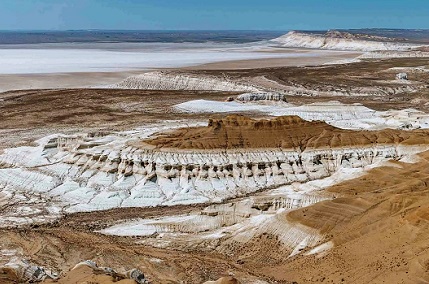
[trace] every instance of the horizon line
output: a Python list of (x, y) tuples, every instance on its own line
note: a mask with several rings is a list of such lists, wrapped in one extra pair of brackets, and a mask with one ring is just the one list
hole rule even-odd
[(84, 31), (88, 32), (95, 31), (102, 31), (113, 32), (130, 31), (139, 32), (143, 31), (148, 32), (209, 32), (224, 31), (235, 32), (233, 31), (242, 32), (270, 32), (293, 31), (318, 31), (341, 30), (400, 30), (423, 31), (429, 31), (429, 28), (399, 28), (377, 27), (363, 27), (359, 28), (340, 28), (318, 29), (0, 29), (0, 32), (80, 32)]

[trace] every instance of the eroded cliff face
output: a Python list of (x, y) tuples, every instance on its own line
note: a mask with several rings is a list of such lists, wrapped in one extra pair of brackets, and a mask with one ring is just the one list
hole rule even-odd
[(244, 102), (257, 101), (277, 101), (286, 102), (287, 100), (285, 95), (280, 93), (266, 92), (268, 93), (245, 93), (240, 95), (236, 97), (236, 100)]
[(407, 50), (418, 45), (388, 41), (384, 38), (365, 38), (352, 35), (348, 33), (332, 32), (332, 31), (325, 34), (313, 34), (302, 32), (292, 31), (271, 41), (274, 42), (284, 47), (297, 47), (306, 48), (323, 49), (346, 50), (366, 51), (387, 50)]
[(126, 78), (125, 80), (112, 86), (114, 88), (134, 89), (157, 90), (202, 90), (225, 91), (232, 91), (255, 92), (261, 91), (258, 87), (253, 86), (248, 83), (215, 76), (203, 75), (198, 75), (184, 72), (162, 71), (154, 71)]
[[(6, 150), (0, 157), (2, 166), (0, 170), (1, 200), (6, 205), (2, 224), (13, 225), (34, 221), (48, 221), (56, 218), (65, 212), (91, 211), (122, 207), (136, 207), (217, 202), (282, 185), (319, 179), (330, 176), (341, 168), (361, 168), (392, 159), (398, 160), (427, 149), (423, 142), (427, 135), (426, 131), (403, 131), (389, 130), (369, 132), (361, 132), (360, 136), (353, 136), (356, 132), (338, 129), (321, 122), (306, 122), (294, 116), (270, 120), (255, 121), (245, 118), (228, 118), (224, 121), (210, 121), (209, 126), (189, 132), (189, 139), (197, 140), (196, 133), (212, 147), (180, 149), (171, 147), (166, 137), (161, 135), (162, 143), (155, 145), (158, 138), (140, 140), (141, 133), (120, 133), (116, 135), (100, 136), (95, 135), (67, 136), (54, 136), (43, 139), (38, 147), (24, 147)], [(242, 145), (233, 143), (234, 147), (220, 147), (218, 137), (229, 137), (227, 141), (234, 141), (237, 137), (247, 142)], [(241, 131), (230, 132), (229, 128), (220, 131), (226, 124)], [(324, 141), (324, 148), (317, 141)], [(180, 135), (185, 141), (188, 136)], [(214, 130), (218, 135), (213, 137)], [(269, 135), (278, 137), (271, 139)]]
[(356, 131), (338, 128), (319, 120), (307, 121), (295, 115), (283, 116), (268, 120), (263, 118), (258, 120), (238, 115), (231, 115), (221, 119), (209, 119), (208, 126), (190, 127), (158, 134), (153, 138), (147, 139), (136, 145), (144, 148), (148, 144), (159, 149), (166, 149), (170, 148), (179, 149), (267, 149), (271, 148), (292, 149), (296, 151), (303, 151), (307, 149), (321, 149), (341, 147), (356, 147), (374, 144), (424, 144), (429, 132), (425, 130), (417, 130), (412, 132), (392, 129), (387, 129), (376, 131), (370, 131), (366, 130)]
[(217, 152), (197, 151), (181, 152), (173, 151), (169, 152), (146, 150), (130, 147), (119, 152), (104, 151), (93, 155), (78, 151), (67, 154), (62, 163), (69, 167), (72, 179), (79, 180), (80, 184), (94, 188), (104, 188), (118, 193), (123, 196), (114, 197), (117, 201), (118, 206), (141, 206), (167, 204), (182, 204), (204, 202), (214, 202), (251, 193), (268, 187), (297, 182), (303, 182), (328, 176), (341, 167), (362, 167), (389, 159), (398, 159), (402, 157), (402, 149), (398, 149), (395, 145), (383, 145), (366, 147), (299, 151), (277, 149)]

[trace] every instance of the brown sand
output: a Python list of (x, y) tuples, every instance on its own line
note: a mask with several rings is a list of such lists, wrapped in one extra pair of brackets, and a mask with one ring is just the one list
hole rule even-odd
[(128, 130), (134, 127), (171, 119), (175, 120), (179, 118), (191, 120), (205, 118), (204, 114), (179, 114), (172, 109), (173, 105), (195, 99), (224, 100), (228, 97), (237, 93), (227, 92), (157, 91), (134, 90), (94, 89), (63, 89), (61, 90), (39, 90), (13, 91), (0, 94), (0, 149), (20, 145), (26, 145), (39, 138), (54, 133), (69, 133), (85, 131), (113, 131)]
[[(157, 91), (110, 89), (65, 89), (63, 90), (42, 90), (9, 92), (0, 94), (0, 118), (1, 122), (0, 129), (13, 129), (27, 127), (52, 127), (59, 126), (68, 127), (77, 126), (81, 127), (92, 126), (106, 127), (117, 125), (132, 125), (140, 125), (144, 122), (172, 119), (177, 119), (177, 114), (172, 109), (173, 105), (195, 99), (225, 100), (229, 96), (237, 94), (233, 92), (198, 91)], [(199, 117), (197, 115), (191, 115), (182, 114), (183, 118)]]
[(239, 281), (235, 278), (230, 276), (228, 277), (223, 277), (219, 279), (216, 281), (209, 281), (202, 283), (205, 284), (239, 284)]
[(330, 187), (327, 191), (342, 197), (329, 201), (322, 202), (288, 213), (287, 218), (293, 222), (298, 222), (317, 229), (326, 234), (326, 241), (332, 240), (336, 246), (327, 255), (319, 258), (313, 256), (295, 257), (283, 265), (263, 268), (263, 272), (280, 280), (296, 281), (301, 283), (427, 283), (429, 279), (429, 243), (427, 237), (429, 233), (429, 152), (425, 152), (417, 164), (397, 163), (392, 167), (383, 167), (372, 170), (365, 176)]
[(139, 70), (137, 71), (111, 72), (86, 72), (64, 73), (31, 74), (0, 74), (0, 92), (12, 90), (35, 89), (62, 88), (79, 88), (114, 84), (130, 76), (147, 72), (147, 70)]
[[(226, 77), (233, 79), (241, 79), (245, 78), (251, 81), (249, 78), (265, 78), (276, 83), (278, 87), (282, 86), (302, 86), (312, 90), (323, 91), (330, 91), (341, 90), (345, 91), (360, 87), (387, 87), (396, 88), (419, 82), (423, 84), (427, 84), (429, 77), (429, 72), (409, 72), (409, 81), (400, 83), (394, 80), (398, 70), (389, 69), (395, 67), (416, 67), (428, 65), (428, 58), (393, 58), (395, 59), (375, 60), (367, 60), (360, 62), (345, 64), (314, 66), (295, 66), (260, 68), (232, 70), (202, 70), (194, 71), (195, 75), (208, 75)], [(194, 72), (190, 69), (188, 72)], [(258, 83), (264, 83), (259, 80)]]
[[(395, 163), (395, 167), (384, 167), (372, 170), (365, 176), (345, 182), (327, 189), (328, 194), (337, 196), (335, 200), (321, 202), (306, 208), (296, 210), (284, 216), (285, 220), (307, 225), (325, 234), (325, 241), (332, 241), (335, 246), (328, 254), (319, 258), (312, 256), (289, 258), (279, 250), (280, 241), (269, 235), (250, 240), (240, 252), (233, 249), (225, 254), (197, 250), (179, 251), (174, 248), (157, 249), (136, 243), (135, 239), (99, 235), (93, 231), (112, 224), (115, 220), (186, 214), (196, 208), (191, 206), (160, 208), (123, 208), (106, 211), (71, 214), (52, 224), (30, 226), (18, 229), (0, 229), (0, 242), (4, 247), (21, 250), (26, 256), (39, 265), (51, 267), (59, 271), (67, 271), (77, 263), (86, 259), (92, 259), (105, 266), (128, 269), (138, 267), (149, 276), (153, 283), (201, 283), (210, 279), (217, 279), (230, 270), (242, 275), (257, 275), (270, 283), (393, 283), (429, 283), (429, 273), (429, 153), (423, 153), (421, 161), (415, 164)], [(178, 117), (177, 113), (166, 112), (171, 106), (170, 100), (180, 102), (203, 95), (209, 98), (212, 94), (208, 92), (158, 92), (115, 90), (43, 90), (2, 95), (2, 132), (1, 140), (28, 137), (42, 128), (51, 133), (53, 129), (89, 128), (93, 122), (96, 128), (129, 127), (144, 122)], [(331, 67), (260, 69), (256, 70), (230, 71), (228, 75), (240, 77), (253, 76), (266, 76), (282, 84), (303, 84), (312, 88), (332, 87), (369, 86), (380, 84), (379, 80), (391, 78), (394, 74), (383, 71), (394, 66), (412, 66), (427, 65), (427, 59), (399, 59)], [(427, 99), (427, 92), (401, 94), (386, 98), (340, 98), (351, 102), (355, 100), (383, 109), (386, 102), (395, 107), (423, 106)], [(147, 106), (142, 110), (124, 111), (121, 100), (127, 103), (126, 110), (132, 109), (129, 104), (136, 101)], [(427, 74), (413, 74), (412, 80), (427, 80)], [(0, 283), (14, 283), (11, 279), (0, 273)], [(294, 102), (309, 101), (316, 98), (295, 97)], [(181, 118), (191, 118), (196, 116), (181, 114)], [(411, 102), (416, 96), (425, 101)], [(18, 138), (14, 127), (21, 128)], [(222, 94), (216, 99), (222, 99), (230, 94)], [(219, 74), (223, 71), (206, 71)], [(161, 260), (152, 262), (152, 257)]]
[(307, 148), (321, 148), (378, 144), (426, 144), (429, 138), (429, 131), (422, 130), (406, 131), (388, 129), (377, 131), (356, 131), (340, 129), (329, 125), (321, 121), (306, 121), (297, 116), (287, 116), (279, 117), (269, 120), (257, 120), (239, 115), (232, 115), (222, 119), (210, 119), (207, 127), (198, 127), (184, 128), (165, 133), (144, 141), (146, 143), (161, 148), (198, 149), (226, 149), (249, 148), (290, 148), (297, 149), (302, 151)]
[[(0, 230), (0, 242), (9, 246), (19, 247), (37, 263), (43, 263), (66, 271), (84, 259), (95, 259), (100, 265), (129, 268), (138, 267), (148, 275), (153, 283), (201, 283), (210, 279), (218, 279), (225, 271), (232, 270), (243, 275), (258, 275), (270, 283), (369, 283), (426, 283), (429, 279), (429, 206), (429, 151), (421, 155), (422, 159), (414, 164), (395, 162), (392, 166), (373, 169), (365, 176), (341, 183), (326, 190), (329, 194), (334, 194), (338, 197), (331, 201), (326, 201), (290, 212), (285, 217), (290, 222), (295, 222), (315, 228), (326, 236), (322, 242), (333, 241), (335, 246), (327, 255), (318, 258), (314, 255), (289, 258), (279, 250), (280, 241), (268, 235), (249, 241), (245, 248), (228, 256), (213, 252), (177, 251), (173, 248), (157, 249), (137, 244), (134, 239), (104, 236), (92, 231), (109, 224), (122, 212), (122, 219), (131, 211), (139, 213), (141, 218), (186, 213), (189, 207), (139, 208), (125, 208), (106, 211), (72, 214), (53, 224), (21, 229)], [(163, 261), (154, 263), (147, 260), (155, 257)], [(272, 257), (270, 263), (263, 259), (268, 256)], [(133, 219), (139, 215), (127, 215)]]

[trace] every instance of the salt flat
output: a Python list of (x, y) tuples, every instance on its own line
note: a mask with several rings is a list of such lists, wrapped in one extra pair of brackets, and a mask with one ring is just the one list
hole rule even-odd
[(19, 89), (78, 87), (98, 86), (117, 82), (136, 72), (140, 73), (150, 69), (187, 67), (210, 64), (207, 68), (220, 68), (219, 62), (232, 62), (233, 66), (237, 65), (246, 67), (255, 66), (261, 66), (261, 61), (268, 60), (263, 64), (267, 66), (286, 65), (288, 60), (293, 64), (300, 64), (323, 63), (350, 56), (354, 56), (357, 54), (340, 53), (332, 51), (315, 51), (290, 49), (276, 49), (257, 43), (253, 45), (221, 44), (179, 44), (124, 43), (113, 45), (108, 45), (103, 43), (91, 44), (71, 44), (0, 45), (0, 91)]
[(163, 51), (146, 51), (138, 52), (132, 51), (126, 52), (106, 50), (88, 49), (0, 49), (0, 74), (26, 74), (49, 73), (78, 72), (91, 72), (126, 71), (138, 69), (165, 68), (179, 67), (206, 63), (220, 61), (246, 59), (263, 58), (311, 56), (313, 55), (306, 53), (302, 54), (283, 54), (248, 52), (241, 52), (225, 50), (215, 51), (217, 50)]
[(256, 43), (252, 45), (224, 44), (185, 44), (181, 45), (175, 44), (126, 43), (106, 45), (102, 43), (86, 44), (39, 44), (17, 45), (0, 45), (0, 74), (30, 74), (76, 72), (108, 72), (141, 69), (181, 67), (223, 61), (273, 58), (299, 58), (318, 57), (331, 53), (324, 51), (314, 51), (290, 49), (278, 49)]

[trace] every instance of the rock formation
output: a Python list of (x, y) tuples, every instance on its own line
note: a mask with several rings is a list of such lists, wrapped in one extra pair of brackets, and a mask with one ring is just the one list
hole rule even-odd
[(245, 102), (254, 101), (282, 101), (286, 102), (286, 94), (274, 93), (269, 92), (271, 93), (245, 93), (238, 96), (237, 96), (236, 100)]
[(149, 72), (139, 75), (129, 77), (117, 84), (110, 86), (113, 88), (135, 89), (158, 90), (202, 90), (225, 91), (232, 91), (255, 92), (261, 91), (258, 88), (245, 83), (242, 83), (225, 78), (221, 78), (213, 76), (209, 76), (197, 75), (190, 73), (167, 71), (156, 71), (152, 72)]
[(40, 282), (46, 279), (57, 279), (57, 274), (47, 270), (43, 267), (38, 266), (26, 260), (22, 259), (14, 259), (2, 267), (0, 267), (0, 273), (7, 274), (9, 279), (17, 282), (15, 283), (33, 283)]
[[(129, 138), (109, 137), (54, 137), (35, 148), (18, 149), (20, 154), (27, 155), (27, 160), (8, 151), (1, 159), (10, 165), (0, 170), (0, 181), (3, 186), (2, 193), (7, 196), (41, 198), (45, 200), (45, 206), (30, 213), (37, 215), (48, 210), (44, 218), (55, 218), (62, 209), (66, 212), (89, 211), (121, 207), (133, 207), (214, 202), (242, 195), (275, 186), (318, 179), (329, 176), (341, 168), (358, 168), (392, 159), (401, 159), (421, 150), (426, 144), (428, 132), (424, 130), (406, 131), (388, 129), (380, 131), (355, 131), (338, 129), (323, 122), (308, 122), (294, 116), (277, 118), (270, 120), (255, 120), (240, 116), (230, 116), (220, 120), (210, 120), (207, 127), (184, 128), (139, 141)], [(14, 214), (4, 218), (2, 222), (17, 222)]]
[(157, 148), (200, 149), (210, 150), (215, 149), (229, 150), (238, 149), (292, 149), (296, 152), (302, 152), (306, 150), (343, 148), (350, 147), (364, 147), (376, 142), (379, 146), (393, 144), (425, 144), (424, 138), (428, 135), (426, 131), (406, 132), (399, 130), (388, 129), (381, 131), (355, 131), (342, 129), (331, 126), (321, 121), (307, 121), (297, 116), (283, 116), (268, 120), (257, 120), (238, 115), (231, 115), (221, 119), (210, 119), (207, 127), (184, 128), (158, 135), (153, 138), (145, 140), (144, 143), (152, 145)]
[(10, 206), (1, 222), (5, 225), (15, 225), (31, 221), (45, 222), (57, 218), (63, 212), (93, 211), (121, 207), (135, 207), (216, 202), (276, 186), (319, 179), (330, 176), (341, 168), (359, 168), (393, 159), (400, 159), (421, 151), (427, 146), (428, 130), (409, 131), (388, 129), (377, 131), (353, 131), (336, 128), (319, 121), (308, 122), (295, 116), (280, 117), (269, 120), (255, 120), (240, 116), (229, 116), (224, 119), (210, 119), (208, 126), (184, 128), (158, 134), (148, 139), (138, 140), (139, 134), (133, 137), (109, 136), (55, 136), (44, 139), (39, 146), (7, 150), (0, 158), (4, 166), (0, 171), (0, 180), (2, 200), (14, 204), (13, 200), (20, 199), (23, 203)]
[(396, 75), (396, 79), (399, 80), (408, 80), (408, 74), (406, 73), (399, 73)]
[(390, 50), (407, 50), (418, 45), (388, 41), (386, 38), (374, 38), (359, 36), (355, 36), (349, 33), (336, 32), (332, 31), (325, 34), (315, 34), (303, 32), (292, 31), (271, 41), (284, 47), (306, 48), (323, 49), (344, 50), (369, 51)]

